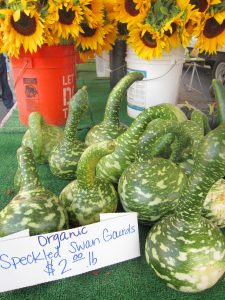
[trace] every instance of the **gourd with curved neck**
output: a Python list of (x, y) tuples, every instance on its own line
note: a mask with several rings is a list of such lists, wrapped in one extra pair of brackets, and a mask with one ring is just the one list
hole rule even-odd
[(213, 78), (212, 83), (213, 89), (215, 94), (216, 106), (217, 116), (218, 124), (220, 124), (225, 121), (225, 88), (220, 80), (214, 79)]
[(143, 79), (143, 74), (139, 72), (131, 72), (122, 78), (111, 91), (108, 98), (105, 111), (104, 118), (103, 122), (95, 126), (88, 132), (86, 137), (85, 142), (88, 145), (106, 140), (111, 140), (116, 138), (128, 128), (124, 124), (120, 123), (119, 117), (119, 113), (121, 102), (126, 91), (135, 81)]
[(117, 193), (112, 184), (109, 183), (95, 175), (96, 166), (100, 158), (114, 151), (115, 145), (112, 141), (107, 141), (92, 145), (85, 150), (80, 159), (77, 170), (77, 180), (73, 181), (64, 188), (60, 195), (60, 198), (64, 206), (68, 212), (70, 222), (73, 226), (90, 224), (99, 221), (99, 214), (104, 213), (115, 212), (117, 207), (118, 197)]
[(49, 166), (52, 173), (53, 174), (58, 177), (67, 179), (71, 179), (75, 178), (77, 165), (81, 155), (87, 146), (76, 138), (77, 127), (83, 114), (87, 111), (88, 107), (88, 95), (86, 86), (84, 86), (76, 92), (76, 93), (72, 98), (69, 104), (69, 112), (64, 132), (64, 138), (57, 143), (56, 147), (52, 151), (49, 156)]
[(208, 219), (221, 228), (225, 227), (225, 179), (221, 178), (212, 186), (203, 203), (203, 206), (202, 215)]
[(133, 122), (126, 132), (121, 135), (115, 140), (116, 144), (116, 148), (113, 153), (102, 158), (99, 162), (97, 166), (97, 175), (107, 180), (112, 182), (117, 183), (123, 171), (134, 161), (135, 157), (135, 151), (138, 141), (140, 137), (143, 133), (146, 128), (147, 124), (153, 120), (158, 118), (163, 119), (167, 119), (176, 120), (182, 123), (186, 118), (183, 112), (178, 108), (174, 105), (169, 103), (164, 103), (147, 109), (142, 112)]
[(201, 216), (203, 201), (212, 185), (219, 179), (225, 175), (225, 123), (223, 123), (215, 129), (209, 132), (205, 137), (199, 149), (195, 159), (195, 167), (186, 184), (183, 190), (174, 214), (166, 217), (153, 226), (148, 235), (146, 240), (145, 251), (147, 261), (159, 277), (166, 281), (168, 286), (177, 290), (185, 292), (197, 292), (202, 291), (211, 287), (221, 278), (225, 271), (225, 239), (219, 228), (206, 219)]
[(22, 147), (17, 150), (17, 157), (21, 176), (20, 189), (18, 193), (0, 213), (0, 236), (5, 236), (25, 229), (29, 229), (31, 235), (33, 235), (68, 229), (68, 217), (66, 212), (60, 203), (58, 197), (53, 193), (45, 188), (41, 183), (37, 174), (36, 166), (33, 154), (31, 149), (27, 147)]
[[(146, 223), (154, 222), (172, 211), (177, 205), (181, 192), (183, 186), (186, 181), (186, 176), (175, 162), (180, 159), (179, 150), (184, 146), (187, 138), (181, 131), (182, 123), (172, 120), (156, 119), (149, 123), (144, 133), (137, 144), (135, 162), (130, 165), (121, 175), (118, 186), (118, 191), (123, 208), (127, 211), (132, 211), (137, 212), (139, 221)], [(169, 147), (179, 136), (178, 148), (171, 151)]]
[(63, 130), (59, 127), (51, 125), (45, 123), (44, 119), (39, 112), (33, 112), (29, 115), (28, 122), (28, 129), (24, 135), (22, 141), (22, 146), (30, 147), (33, 151), (36, 162), (40, 164), (47, 163), (49, 154), (58, 142), (60, 140), (63, 138)]

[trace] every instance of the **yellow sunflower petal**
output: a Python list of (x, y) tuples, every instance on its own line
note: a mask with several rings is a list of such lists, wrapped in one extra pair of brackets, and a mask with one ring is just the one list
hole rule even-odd
[(19, 21), (20, 17), (21, 10), (20, 12), (20, 10), (16, 10), (13, 14), (13, 18), (15, 22)]

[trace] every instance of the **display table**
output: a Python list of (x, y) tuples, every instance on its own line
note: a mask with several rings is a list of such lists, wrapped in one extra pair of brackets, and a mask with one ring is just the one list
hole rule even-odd
[[(79, 300), (86, 299), (84, 300), (133, 299), (138, 299), (186, 300), (222, 300), (225, 296), (225, 283), (224, 278), (213, 287), (207, 291), (197, 294), (187, 294), (175, 291), (167, 287), (155, 274), (145, 261), (144, 250), (145, 239), (150, 227), (139, 225), (139, 230), (141, 250), (141, 257), (132, 260), (80, 275), (31, 287), (0, 294), (0, 299), (3, 300), (65, 300), (75, 299)], [(4, 128), (0, 130), (0, 155), (1, 159), (0, 178), (1, 182), (0, 187), (0, 208), (3, 208), (14, 195), (13, 186), (13, 181), (17, 166), (16, 157), (16, 150), (20, 145), (22, 137), (26, 128), (19, 123), (18, 114), (16, 110), (10, 118)], [(79, 138), (83, 140), (88, 130), (93, 124), (102, 121), (105, 104), (109, 91), (109, 80), (105, 79), (99, 79), (95, 77), (95, 72), (85, 71), (85, 65), (78, 70), (77, 86), (87, 85), (89, 94), (90, 111), (82, 120), (79, 126)], [(47, 165), (40, 165), (38, 169), (41, 179), (44, 185), (58, 195), (64, 187), (69, 181), (56, 178), (51, 174)], [(121, 120), (129, 125), (132, 120), (126, 115), (126, 101), (123, 101), (121, 112)], [(0, 269), (0, 283), (2, 274)], [(90, 73), (86, 77), (85, 73)], [(113, 252), (107, 255), (113, 255)]]

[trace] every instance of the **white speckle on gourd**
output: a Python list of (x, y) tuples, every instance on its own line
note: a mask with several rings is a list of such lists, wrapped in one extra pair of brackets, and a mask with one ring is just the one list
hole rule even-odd
[(141, 188), (137, 187), (134, 188), (135, 192), (136, 192), (141, 196), (143, 196), (145, 198), (151, 199), (149, 198), (153, 195), (150, 193), (144, 193)]
[(185, 252), (179, 252), (179, 256), (176, 258), (181, 261), (186, 261), (187, 259), (187, 253)]
[(30, 205), (29, 205), (31, 208), (43, 210), (41, 209), (43, 208), (36, 203), (30, 203)]
[(175, 242), (176, 242), (176, 239), (169, 235), (167, 236), (168, 240)]
[(22, 218), (22, 220), (20, 222), (21, 225), (23, 226), (28, 224), (30, 220), (30, 218), (27, 218), (26, 217)]
[(175, 264), (175, 260), (171, 257), (167, 257), (167, 263), (172, 266), (173, 266), (177, 265)]
[(167, 281), (168, 281), (172, 280), (168, 277), (169, 276), (163, 275), (156, 270), (157, 269), (154, 269), (157, 275), (161, 278)]
[(170, 249), (167, 247), (162, 243), (160, 243), (160, 249), (165, 252), (169, 251)]
[(157, 182), (156, 186), (161, 189), (163, 189), (167, 188), (167, 185), (164, 184), (164, 180), (160, 180), (162, 181)]
[(35, 228), (39, 229), (40, 228), (40, 224), (34, 223), (35, 222), (30, 222), (29, 225), (29, 227)]
[(196, 281), (196, 276), (192, 276), (195, 274), (189, 275), (191, 274), (180, 273), (176, 272), (174, 275), (176, 279), (183, 281), (189, 282), (193, 284), (195, 284), (197, 280)]
[(182, 241), (186, 244), (192, 244), (196, 242), (188, 239), (183, 238), (185, 237), (179, 236), (181, 237), (177, 237), (177, 240), (181, 240)]
[(143, 185), (149, 182), (147, 179), (142, 179), (141, 184)]
[(160, 204), (162, 201), (162, 199), (158, 197), (155, 197), (155, 199), (149, 202), (148, 206), (152, 206)]
[(154, 259), (159, 260), (159, 257), (158, 256), (155, 248), (152, 248), (152, 255)]
[(51, 213), (47, 215), (44, 219), (44, 220), (49, 221), (53, 220), (55, 216), (55, 213)]
[(24, 215), (28, 215), (27, 216), (32, 214), (34, 212), (32, 211), (34, 210), (30, 209), (26, 211), (25, 210)]

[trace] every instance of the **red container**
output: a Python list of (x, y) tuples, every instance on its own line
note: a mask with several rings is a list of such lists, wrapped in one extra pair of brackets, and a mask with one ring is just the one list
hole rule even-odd
[(75, 63), (79, 61), (79, 55), (75, 51), (74, 46), (60, 45), (58, 46), (44, 46), (35, 53), (32, 54), (21, 52), (19, 59), (12, 58), (11, 61), (15, 90), (20, 120), (25, 125), (27, 125), (29, 114), (34, 111), (40, 112), (40, 113), (48, 124), (59, 125), (64, 125), (68, 115), (68, 104), (76, 89), (75, 85), (76, 81)]

